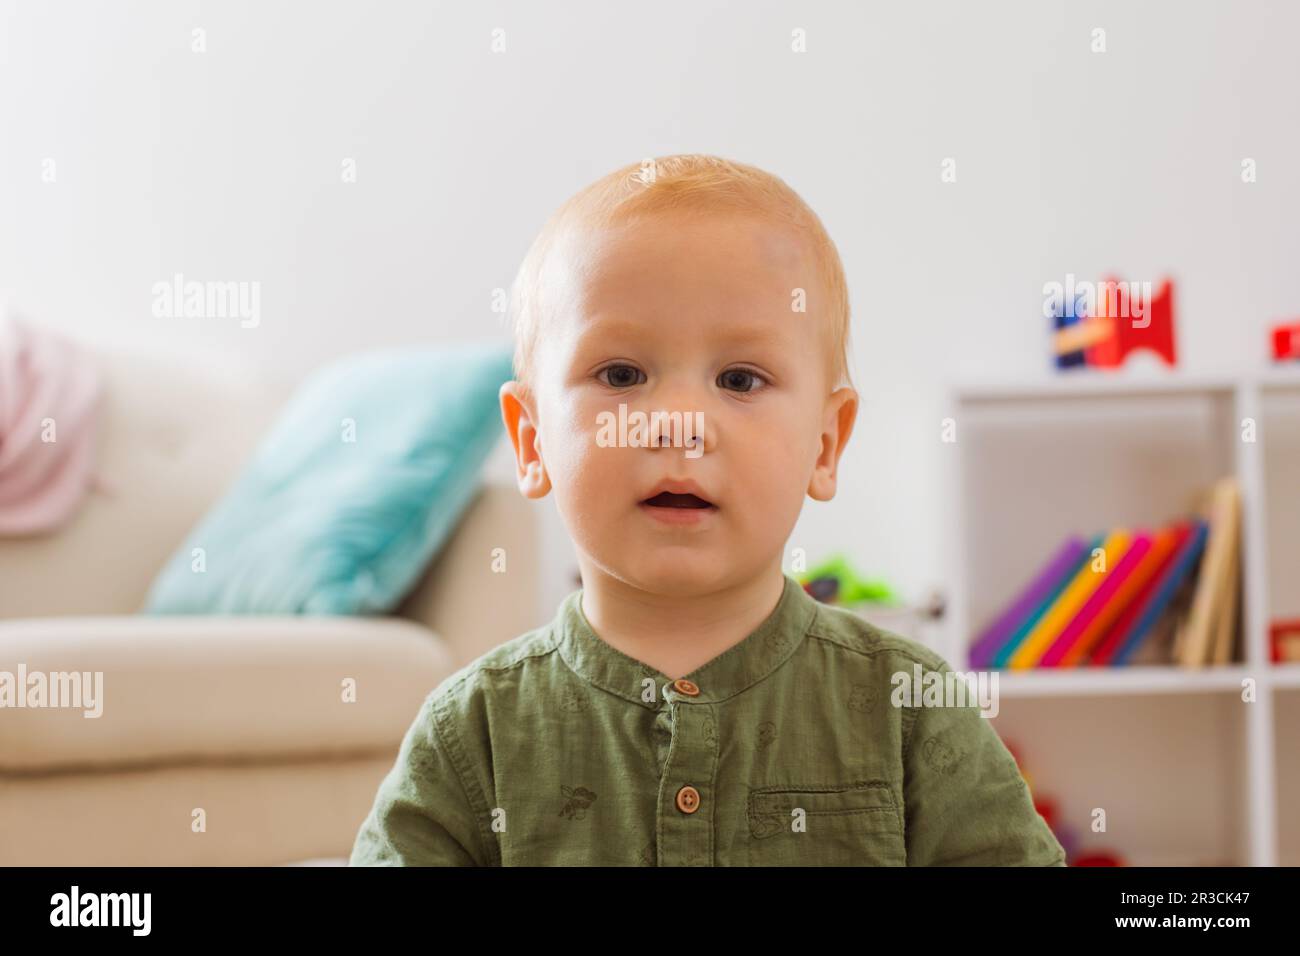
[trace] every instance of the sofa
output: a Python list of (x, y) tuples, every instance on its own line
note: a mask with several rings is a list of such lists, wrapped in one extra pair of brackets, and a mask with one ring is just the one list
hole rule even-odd
[[(489, 649), (540, 623), (537, 507), (520, 496), (507, 473), (486, 479), (452, 536), (391, 616), (156, 616), (140, 614), (150, 584), (185, 536), (237, 475), (292, 388), (191, 359), (96, 350), (104, 381), (96, 481), (69, 524), (49, 535), (0, 539), (0, 671), (102, 673), (102, 714), (88, 717), (86, 708), (0, 707), (0, 865), (269, 865), (346, 860), (352, 841), (423, 699), (442, 679)], [(506, 574), (493, 570), (492, 555), (505, 548)]]

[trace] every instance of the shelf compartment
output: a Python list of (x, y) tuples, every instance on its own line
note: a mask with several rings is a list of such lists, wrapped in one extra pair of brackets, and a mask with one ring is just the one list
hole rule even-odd
[[(993, 725), (1003, 739), (1014, 746), (1031, 778), (1036, 797), (1054, 799), (1064, 820), (1075, 830), (1082, 849), (1118, 851), (1131, 866), (1242, 865), (1249, 864), (1245, 740), (1247, 707), (1238, 694), (1214, 692), (1142, 696), (1003, 699)], [(1098, 806), (1107, 810), (1107, 833), (1091, 833), (1092, 810)], [(1066, 742), (1060, 738), (1062, 726), (1072, 727)]]

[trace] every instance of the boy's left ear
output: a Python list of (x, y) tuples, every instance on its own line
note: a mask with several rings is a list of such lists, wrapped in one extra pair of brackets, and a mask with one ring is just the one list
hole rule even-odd
[(852, 432), (858, 408), (858, 395), (852, 387), (846, 386), (837, 390), (828, 398), (821, 437), (821, 448), (807, 494), (815, 500), (830, 501), (836, 493), (838, 462)]

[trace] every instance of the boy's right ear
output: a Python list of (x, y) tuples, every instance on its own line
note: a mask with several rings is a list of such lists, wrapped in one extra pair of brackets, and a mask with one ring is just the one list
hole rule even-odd
[(549, 492), (551, 485), (542, 459), (538, 432), (535, 400), (525, 385), (512, 379), (503, 384), (499, 392), (503, 422), (513, 445), (517, 467), (517, 483), (522, 494), (528, 498), (542, 498)]

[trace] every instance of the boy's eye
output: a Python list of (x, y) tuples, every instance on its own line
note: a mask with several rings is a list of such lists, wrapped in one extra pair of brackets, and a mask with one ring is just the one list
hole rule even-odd
[[(608, 366), (597, 373), (598, 379), (616, 388), (624, 388), (641, 383), (636, 379), (642, 374), (639, 369), (629, 365), (616, 365)], [(601, 376), (608, 376), (602, 379)]]
[(754, 391), (758, 387), (755, 382), (765, 383), (765, 379), (757, 373), (744, 369), (731, 369), (724, 372), (719, 376), (718, 383), (723, 388), (740, 392)]
[[(644, 374), (636, 367), (624, 364), (615, 364), (600, 370), (597, 374), (597, 379), (614, 388), (628, 388), (646, 381)], [(725, 389), (744, 393), (754, 391), (766, 384), (766, 380), (756, 372), (744, 369), (731, 369), (722, 373), (718, 379), (719, 386)]]

